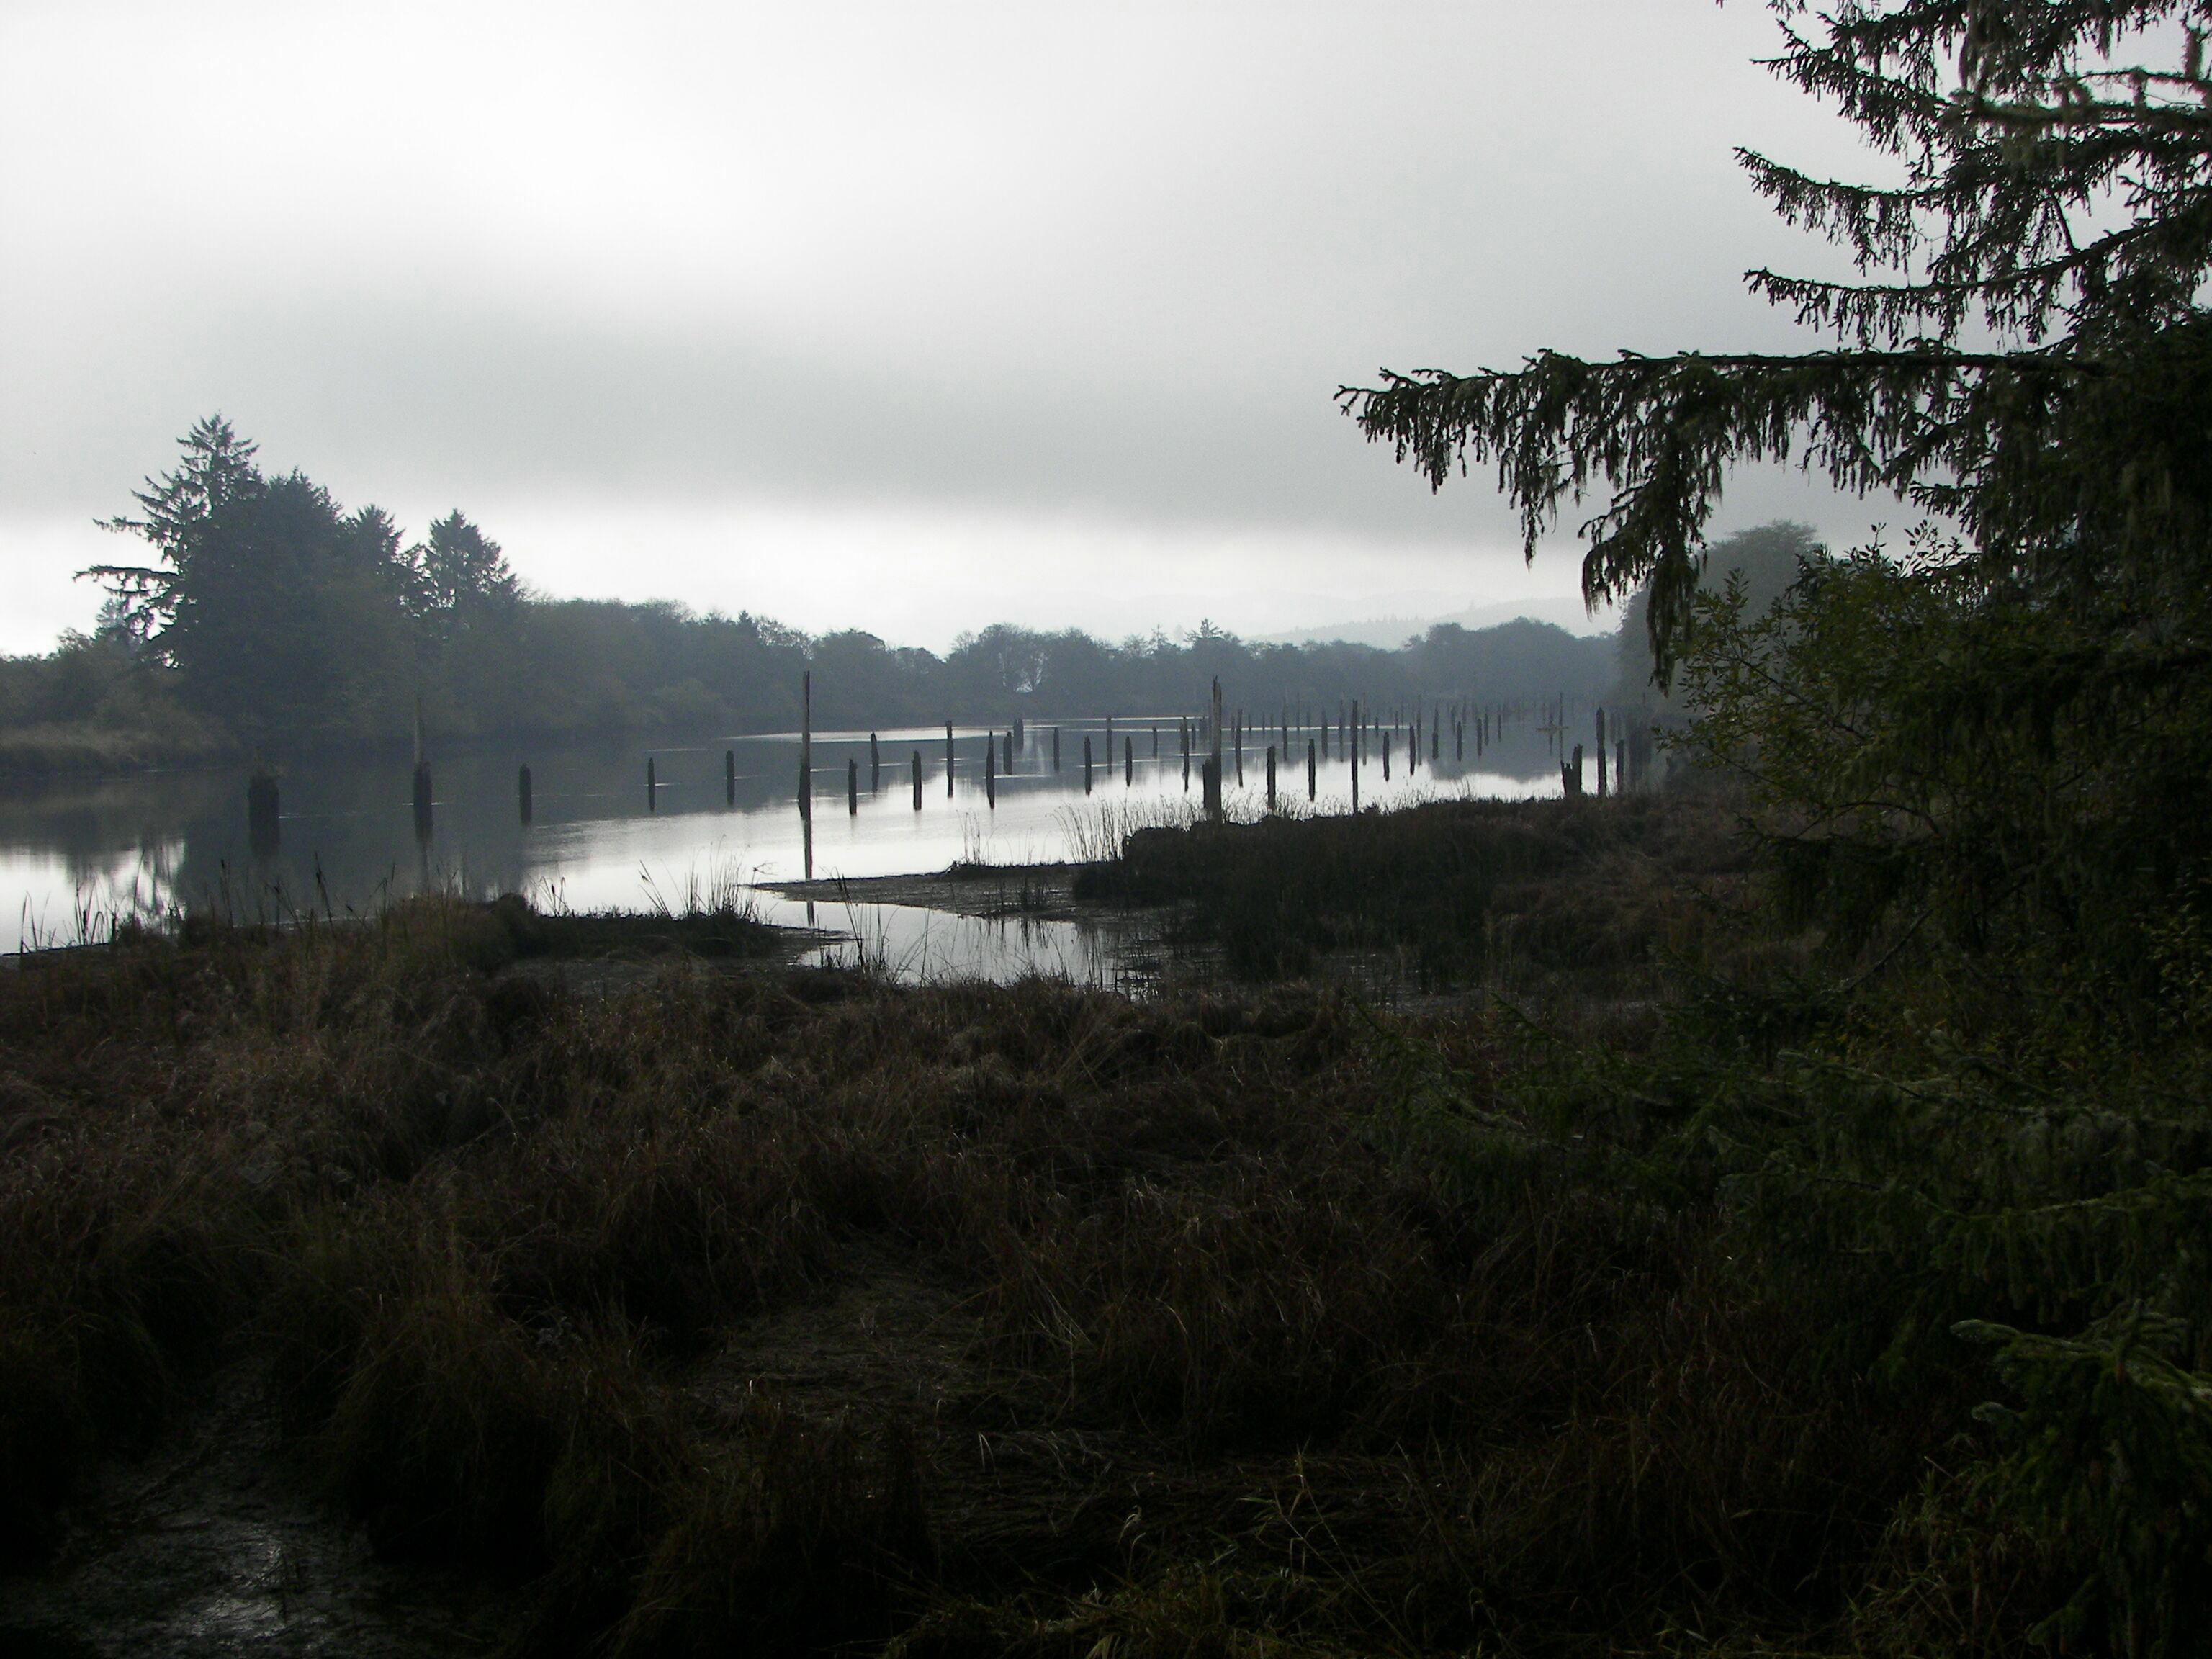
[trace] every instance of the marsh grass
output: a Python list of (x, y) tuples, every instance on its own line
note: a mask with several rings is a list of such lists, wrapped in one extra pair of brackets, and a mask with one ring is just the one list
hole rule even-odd
[(1060, 808), (1056, 814), (1067, 860), (1078, 865), (1102, 865), (1119, 858), (1129, 837), (1141, 830), (1154, 829), (1188, 829), (1201, 821), (1203, 812), (1188, 799), (1148, 794), (1133, 799), (1116, 797)]
[[(1244, 823), (1175, 830), (1101, 821), (1096, 840), (1109, 850), (1079, 873), (1077, 896), (1097, 901), (1179, 906), (1183, 941), (1217, 952), (1232, 975), (1258, 981), (1324, 972), (1334, 958), (1389, 957), (1419, 990), (1481, 987), (1539, 999), (1650, 995), (1680, 962), (1727, 955), (1751, 880), (1751, 864), (1727, 802), (1632, 798), (1609, 803), (1435, 800), (1387, 814), (1333, 817), (1277, 814)], [(1787, 939), (1765, 940), (1765, 948), (1789, 954)]]
[[(1782, 974), (1590, 1033), (1656, 940), (1755, 959), (1766, 945), (1676, 908), (1680, 888), (1728, 877), (1703, 820), (1598, 822), (1569, 806), (1368, 827), (1317, 888), (1358, 896), (1379, 864), (1410, 908), (1448, 854), (1485, 899), (1486, 950), (1510, 926), (1525, 972), (1593, 963), (1591, 1004), (1570, 1030), (1469, 1000), (1388, 1014), (1310, 985), (1188, 992), (1145, 1003), (1064, 984), (895, 986), (870, 972), (723, 973), (699, 944), (744, 921), (716, 912), (595, 921), (431, 897), (356, 924), (205, 925), (24, 961), (0, 997), (0, 1539), (34, 1553), (90, 1460), (145, 1440), (225, 1354), (258, 1355), (290, 1444), (387, 1554), (461, 1563), (526, 1585), (517, 1653), (895, 1650), (908, 1654), (2014, 1653), (2081, 1561), (1983, 1478), (1997, 1442), (1969, 1413), (1994, 1384), (1950, 1323), (2150, 1295), (2176, 1257), (2079, 1231), (2051, 1259), (2101, 1262), (2094, 1284), (2051, 1267), (2011, 1290), (1994, 1266), (2029, 1246), (1976, 1218), (2099, 1188), (2094, 1134), (2031, 1172), (1999, 1074), (1934, 1045), (1880, 1051), (1947, 1079), (1913, 1096), (1881, 1081), (1833, 995)], [(530, 969), (534, 956), (602, 948), (637, 951), (652, 976), (596, 996)], [(1318, 823), (1199, 832), (1131, 861), (1173, 878), (1220, 871), (1220, 843), (1295, 834), (1338, 834)], [(1645, 860), (1653, 917), (1601, 915), (1586, 881)], [(2203, 1161), (2179, 1127), (2129, 1154), (2185, 1171)], [(1908, 1205), (1937, 1170), (1939, 1206)], [(1945, 1115), (1979, 1089), (1988, 1113)]]

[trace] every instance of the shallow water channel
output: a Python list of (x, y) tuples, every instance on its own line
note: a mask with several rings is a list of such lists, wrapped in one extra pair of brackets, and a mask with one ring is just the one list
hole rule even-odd
[[(773, 923), (817, 927), (838, 934), (814, 959), (849, 959), (858, 951), (903, 979), (969, 976), (1006, 981), (1040, 972), (1111, 984), (1120, 970), (1113, 938), (1079, 921), (961, 916), (902, 903), (810, 902), (781, 896), (764, 883), (928, 873), (956, 862), (1048, 863), (1100, 857), (1131, 827), (1191, 817), (1200, 798), (1197, 763), (1186, 775), (1173, 717), (1029, 723), (1008, 759), (1006, 732), (965, 727), (816, 733), (811, 745), (811, 825), (801, 822), (797, 733), (706, 736), (550, 750), (504, 743), (430, 757), (434, 794), (427, 826), (415, 819), (409, 755), (312, 760), (282, 769), (276, 846), (252, 844), (244, 769), (213, 769), (13, 787), (0, 801), (0, 952), (99, 938), (121, 920), (158, 921), (190, 906), (276, 919), (301, 910), (366, 911), (391, 898), (440, 888), (479, 897), (518, 891), (542, 908), (678, 910), (733, 895)], [(1409, 769), (1401, 729), (1388, 780), (1372, 738), (1359, 775), (1360, 804), (1388, 806), (1437, 796), (1522, 798), (1560, 791), (1551, 738), (1525, 723), (1458, 760), (1449, 731)], [(1286, 811), (1350, 811), (1352, 773), (1336, 743), (1307, 782), (1306, 746), (1317, 734), (1292, 727), (1277, 782)], [(1233, 746), (1225, 763), (1227, 811), (1242, 817), (1266, 810), (1266, 749), (1285, 737), (1280, 727), (1249, 732), (1240, 773)], [(532, 772), (530, 817), (520, 809), (519, 771)]]

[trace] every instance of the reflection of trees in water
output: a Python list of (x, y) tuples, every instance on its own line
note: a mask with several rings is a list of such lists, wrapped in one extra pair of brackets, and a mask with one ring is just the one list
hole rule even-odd
[[(281, 816), (275, 852), (257, 858), (250, 835), (245, 769), (58, 783), (10, 793), (0, 805), (0, 844), (62, 860), (67, 882), (32, 872), (31, 907), (67, 927), (75, 893), (107, 916), (157, 916), (174, 902), (262, 915), (306, 908), (362, 911), (429, 885), (479, 895), (528, 890), (592, 859), (595, 826), (657, 821), (674, 841), (694, 836), (701, 850), (746, 817), (757, 840), (763, 817), (798, 842), (796, 744), (778, 738), (700, 738), (684, 743), (627, 741), (580, 748), (431, 752), (435, 803), (427, 843), (413, 833), (410, 755), (395, 750), (369, 759), (295, 763), (278, 777)], [(888, 729), (881, 769), (871, 767), (867, 732), (816, 736), (818, 830), (843, 823), (848, 760), (855, 760), (865, 810), (910, 813), (910, 755), (922, 753), (930, 823), (944, 830), (942, 737), (923, 744)], [(1042, 837), (1033, 846), (994, 840), (995, 857), (1063, 858), (1065, 836), (1007, 815), (1010, 802), (1042, 789), (1080, 799), (1079, 767), (1051, 772), (1052, 725), (1030, 725), (1001, 784), (997, 817), (966, 800), (951, 810), (975, 821), (976, 859), (994, 823), (1001, 836), (1024, 823)], [(1496, 732), (1479, 762), (1470, 738), (1463, 763), (1455, 764), (1449, 734), (1433, 769), (1425, 757), (1413, 781), (1451, 787), (1461, 778), (1557, 775), (1547, 738), (1533, 714)], [(963, 787), (981, 779), (982, 734), (963, 732), (956, 745)], [(520, 822), (517, 773), (526, 760), (533, 770), (533, 822)], [(1103, 720), (1058, 722), (1066, 744), (1103, 726)], [(1137, 769), (1175, 794), (1171, 757), (1151, 774), (1148, 757)], [(656, 762), (657, 811), (647, 809), (647, 756)], [(1256, 756), (1276, 734), (1255, 726), (1247, 734)], [(12, 913), (27, 895), (0, 895)]]

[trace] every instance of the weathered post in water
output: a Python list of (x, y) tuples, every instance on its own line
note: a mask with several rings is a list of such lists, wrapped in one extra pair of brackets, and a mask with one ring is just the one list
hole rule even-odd
[(858, 770), (857, 757), (848, 757), (848, 816), (856, 817), (858, 799)]
[(1133, 787), (1133, 738), (1125, 734), (1124, 744), (1125, 788)]
[(1267, 746), (1266, 753), (1266, 786), (1267, 810), (1272, 814), (1277, 808), (1276, 772), (1277, 746), (1272, 744)]
[(987, 732), (984, 744), (986, 763), (985, 772), (987, 805), (994, 811), (995, 805), (995, 788), (998, 747), (995, 734)]
[(1002, 770), (1011, 776), (1015, 771), (1015, 739), (1012, 729), (1004, 737), (1003, 744)]
[(1310, 738), (1308, 745), (1307, 767), (1308, 773), (1309, 802), (1312, 805), (1317, 799), (1317, 749), (1316, 741)]
[(869, 738), (871, 764), (871, 790), (872, 793), (878, 787), (881, 763), (878, 734), (872, 731)]
[(946, 793), (948, 799), (952, 798), (954, 791), (955, 756), (953, 726), (949, 720), (945, 726)]
[(654, 757), (648, 756), (646, 771), (646, 778), (649, 812), (657, 811), (657, 781)]
[(811, 675), (810, 670), (802, 673), (801, 762), (801, 817), (811, 824)]
[(532, 781), (532, 769), (526, 763), (519, 768), (518, 781), (518, 800), (520, 822), (526, 824), (530, 823), (533, 817)]
[(1222, 754), (1223, 728), (1223, 700), (1220, 683), (1217, 676), (1212, 684), (1210, 732), (1210, 759), (1206, 769), (1205, 810), (1210, 820), (1218, 824), (1224, 817)]
[(726, 793), (726, 805), (734, 805), (737, 778), (733, 750), (726, 750), (725, 759)]
[(1084, 793), (1087, 795), (1092, 792), (1092, 744), (1090, 737), (1087, 733), (1084, 739), (1082, 774)]
[(1607, 776), (1606, 720), (1604, 709), (1601, 707), (1595, 711), (1595, 754), (1596, 763), (1596, 794), (1601, 799), (1607, 797)]
[(272, 857), (279, 848), (279, 793), (276, 780), (258, 760), (256, 768), (250, 778), (246, 790), (250, 848), (257, 858)]
[(911, 752), (912, 805), (915, 812), (920, 812), (922, 808), (923, 768), (921, 757), (918, 747)]
[(1060, 729), (1056, 726), (1053, 728), (1051, 750), (1053, 771), (1057, 775), (1061, 769), (1060, 741)]
[(1340, 745), (1348, 760), (1350, 768), (1352, 811), (1356, 815), (1359, 810), (1359, 770), (1360, 751), (1358, 703), (1355, 699), (1350, 708), (1350, 724), (1348, 728), (1340, 728)]

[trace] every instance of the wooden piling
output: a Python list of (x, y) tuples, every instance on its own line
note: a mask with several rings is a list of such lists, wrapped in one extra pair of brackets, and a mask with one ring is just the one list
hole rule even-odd
[(1056, 726), (1053, 728), (1051, 743), (1052, 767), (1056, 775), (1061, 770), (1060, 738), (1060, 729)]
[(922, 810), (923, 768), (920, 750), (917, 747), (911, 753), (912, 807), (916, 813)]
[(1084, 739), (1084, 748), (1082, 774), (1084, 793), (1088, 796), (1092, 791), (1092, 744), (1090, 737), (1087, 733)]
[(802, 672), (802, 719), (800, 765), (799, 812), (803, 821), (811, 823), (811, 670)]
[(951, 799), (954, 791), (955, 758), (953, 726), (949, 720), (945, 725), (946, 796)]
[(994, 733), (987, 732), (984, 744), (986, 764), (985, 772), (987, 805), (991, 809), (995, 809), (995, 786), (997, 772), (998, 742)]
[(1317, 799), (1317, 749), (1316, 741), (1310, 738), (1308, 744), (1307, 766), (1310, 805)]
[(725, 759), (726, 789), (726, 804), (734, 805), (737, 778), (733, 750), (726, 750)]
[(1277, 746), (1270, 743), (1266, 750), (1266, 786), (1267, 810), (1272, 814), (1277, 808), (1276, 774)]
[(1358, 702), (1354, 701), (1350, 707), (1350, 726), (1342, 744), (1350, 767), (1352, 811), (1356, 815), (1359, 810), (1359, 771), (1360, 752)]
[(848, 816), (856, 817), (858, 803), (858, 764), (856, 757), (848, 757)]
[(533, 794), (532, 769), (526, 763), (519, 768), (518, 779), (518, 801), (520, 823), (529, 824), (533, 819)]
[(869, 738), (871, 765), (871, 788), (872, 793), (878, 786), (881, 764), (880, 753), (878, 734), (872, 731)]
[(1204, 803), (1206, 814), (1211, 821), (1219, 824), (1224, 817), (1222, 753), (1223, 729), (1223, 699), (1219, 678), (1212, 679), (1209, 728), (1210, 760), (1206, 769), (1206, 797)]
[(654, 758), (649, 756), (647, 762), (646, 776), (649, 812), (657, 811), (657, 781)]

